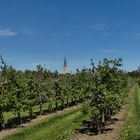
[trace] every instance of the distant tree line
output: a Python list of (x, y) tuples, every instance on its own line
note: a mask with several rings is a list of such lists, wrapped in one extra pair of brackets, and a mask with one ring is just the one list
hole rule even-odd
[(132, 79), (133, 77), (133, 81), (137, 82), (140, 86), (140, 67), (137, 68), (137, 69), (130, 72), (128, 72), (128, 74)]

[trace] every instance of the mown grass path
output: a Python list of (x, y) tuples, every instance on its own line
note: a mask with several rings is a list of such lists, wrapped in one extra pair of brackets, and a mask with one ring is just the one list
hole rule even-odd
[(130, 99), (129, 98), (128, 111), (127, 116), (125, 122), (125, 123), (121, 136), (121, 140), (140, 140), (140, 88), (136, 83), (134, 90), (134, 91)]
[[(102, 139), (109, 140), (114, 140), (118, 139), (121, 129), (124, 123), (124, 119), (126, 115), (126, 105), (122, 108), (120, 112), (117, 113), (114, 117), (118, 119), (118, 121), (117, 122), (113, 124), (108, 126), (108, 128), (112, 129), (112, 131), (105, 133), (101, 135), (95, 135), (91, 136), (87, 135), (83, 135), (76, 137), (72, 134), (75, 130), (76, 129), (81, 128), (82, 122), (82, 120), (87, 119), (87, 116), (83, 116), (81, 112), (81, 105), (79, 105), (79, 106), (65, 111), (65, 110), (57, 114), (56, 112), (54, 116), (51, 116), (45, 120), (38, 123), (32, 126), (22, 129), (18, 132), (4, 138), (3, 140), (68, 140), (72, 135), (74, 136), (74, 140), (102, 140)], [(129, 98), (128, 107), (128, 111), (124, 127), (122, 134), (122, 137), (118, 140), (140, 140), (140, 88), (137, 84), (131, 89), (131, 93)]]
[(77, 127), (78, 129), (82, 123), (82, 120), (85, 119), (86, 115), (85, 117), (81, 112), (81, 107), (77, 107), (76, 109), (73, 109), (69, 111), (61, 113), (61, 114), (53, 116), (46, 120), (34, 126), (32, 126), (28, 128), (26, 128), (17, 133), (10, 136), (4, 138), (3, 140), (64, 140), (69, 139), (69, 137)]

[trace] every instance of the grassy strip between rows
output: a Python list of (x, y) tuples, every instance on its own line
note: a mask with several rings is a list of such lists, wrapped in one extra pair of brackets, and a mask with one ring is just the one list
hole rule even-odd
[(75, 129), (79, 128), (82, 123), (83, 118), (84, 119), (86, 119), (87, 116), (84, 116), (81, 111), (81, 106), (79, 107), (71, 110), (52, 117), (48, 118), (48, 120), (43, 121), (40, 123), (34, 126), (28, 127), (29, 128), (24, 128), (21, 132), (14, 134), (10, 136), (5, 137), (3, 140), (68, 140), (70, 136), (71, 136)]
[(127, 117), (125, 121), (124, 127), (122, 131), (121, 138), (121, 140), (140, 140), (140, 87), (136, 84), (134, 89), (133, 92), (132, 90), (133, 94), (129, 101), (128, 106), (128, 110)]
[[(4, 119), (6, 124), (9, 118), (10, 119), (11, 119), (15, 117), (13, 113), (11, 112), (4, 112)], [(33, 114), (36, 114), (34, 113), (39, 112), (39, 108), (40, 110), (39, 105), (35, 105), (34, 107), (33, 105)], [(27, 109), (26, 111), (22, 111), (21, 113), (21, 117), (24, 117), (29, 116), (29, 112)], [(48, 110), (48, 105), (50, 104), (46, 103), (42, 106), (43, 111)], [(52, 103), (52, 108), (55, 108), (55, 102)], [(59, 102), (58, 100), (58, 106), (62, 105), (61, 104), (60, 100)], [(65, 103), (66, 101), (66, 99), (65, 101), (64, 103), (67, 104)]]

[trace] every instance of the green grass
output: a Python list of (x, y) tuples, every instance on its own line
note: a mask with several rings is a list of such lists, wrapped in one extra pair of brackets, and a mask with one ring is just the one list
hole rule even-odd
[(122, 131), (121, 138), (121, 140), (140, 140), (140, 87), (137, 85), (135, 85), (135, 87), (132, 92), (133, 92), (133, 94), (129, 101), (128, 107), (128, 111), (127, 116), (124, 127)]
[(76, 108), (78, 109), (73, 109), (70, 111), (59, 114), (49, 118), (49, 119), (38, 124), (34, 126), (27, 128), (23, 129), (22, 131), (18, 133), (7, 137), (2, 140), (65, 140), (69, 139), (69, 138), (72, 134), (76, 128), (80, 128), (81, 123), (82, 125), (82, 121), (84, 118), (85, 120), (87, 116), (84, 116), (81, 112), (81, 107)]
[[(13, 113), (11, 112), (4, 112), (4, 118), (6, 123), (8, 120), (9, 119), (15, 117)], [(33, 112), (36, 113), (34, 112), (39, 112), (39, 105), (35, 105), (34, 107), (33, 105)], [(25, 111), (21, 112), (21, 117), (29, 116), (29, 115), (28, 111)], [(48, 105), (46, 102), (43, 106), (43, 110), (47, 110), (48, 109)]]
[[(4, 117), (5, 123), (10, 119), (15, 117), (13, 113), (11, 112), (4, 112)], [(28, 110), (21, 112), (21, 117), (25, 117), (30, 115), (29, 114)], [(35, 105), (34, 107), (33, 105), (33, 114), (37, 112), (39, 112), (39, 105)], [(48, 108), (48, 103), (45, 103), (42, 108), (43, 110), (47, 110)], [(52, 107), (55, 108), (55, 102), (53, 102)], [(58, 105), (59, 107), (61, 104), (59, 100)]]

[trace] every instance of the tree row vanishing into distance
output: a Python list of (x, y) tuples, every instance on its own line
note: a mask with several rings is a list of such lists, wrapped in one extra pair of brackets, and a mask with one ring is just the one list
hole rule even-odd
[(122, 65), (122, 59), (109, 60), (105, 59), (99, 62), (99, 63), (96, 67), (91, 59), (91, 68), (79, 70), (77, 70), (75, 74), (58, 74), (58, 72), (51, 72), (45, 69), (41, 65), (37, 65), (37, 70), (35, 71), (25, 70), (24, 72), (20, 71), (17, 71), (9, 65), (8, 67), (1, 56), (1, 62), (0, 85), (0, 129), (4, 129), (5, 125), (4, 117), (3, 112), (12, 112), (17, 119), (19, 124), (21, 123), (21, 112), (25, 111), (29, 111), (29, 116), (32, 120), (33, 114), (33, 106), (39, 105), (41, 115), (43, 112), (42, 108), (45, 103), (49, 104), (48, 105), (47, 111), (58, 110), (61, 106), (62, 110), (65, 107), (69, 107), (70, 105), (89, 100), (83, 107), (83, 112), (89, 113), (94, 123), (96, 120), (96, 125), (97, 129), (102, 128), (105, 122), (106, 118), (111, 116), (114, 110), (117, 110), (123, 103), (124, 97), (126, 96), (127, 82), (127, 77), (125, 73), (118, 68)]
[(120, 57), (119, 59), (109, 60), (105, 59), (102, 61), (100, 61), (98, 66), (96, 68), (92, 62), (92, 69), (91, 78), (89, 81), (93, 83), (89, 86), (91, 88), (88, 90), (92, 91), (91, 94), (91, 100), (84, 104), (83, 107), (83, 113), (88, 113), (91, 119), (91, 121), (85, 121), (85, 125), (86, 123), (93, 131), (94, 129), (96, 133), (100, 132), (103, 133), (106, 121), (111, 120), (111, 116), (117, 111), (118, 111), (123, 104), (124, 104), (124, 100), (127, 96), (128, 88), (128, 78), (126, 73), (125, 73), (118, 68), (122, 66), (122, 60)]

